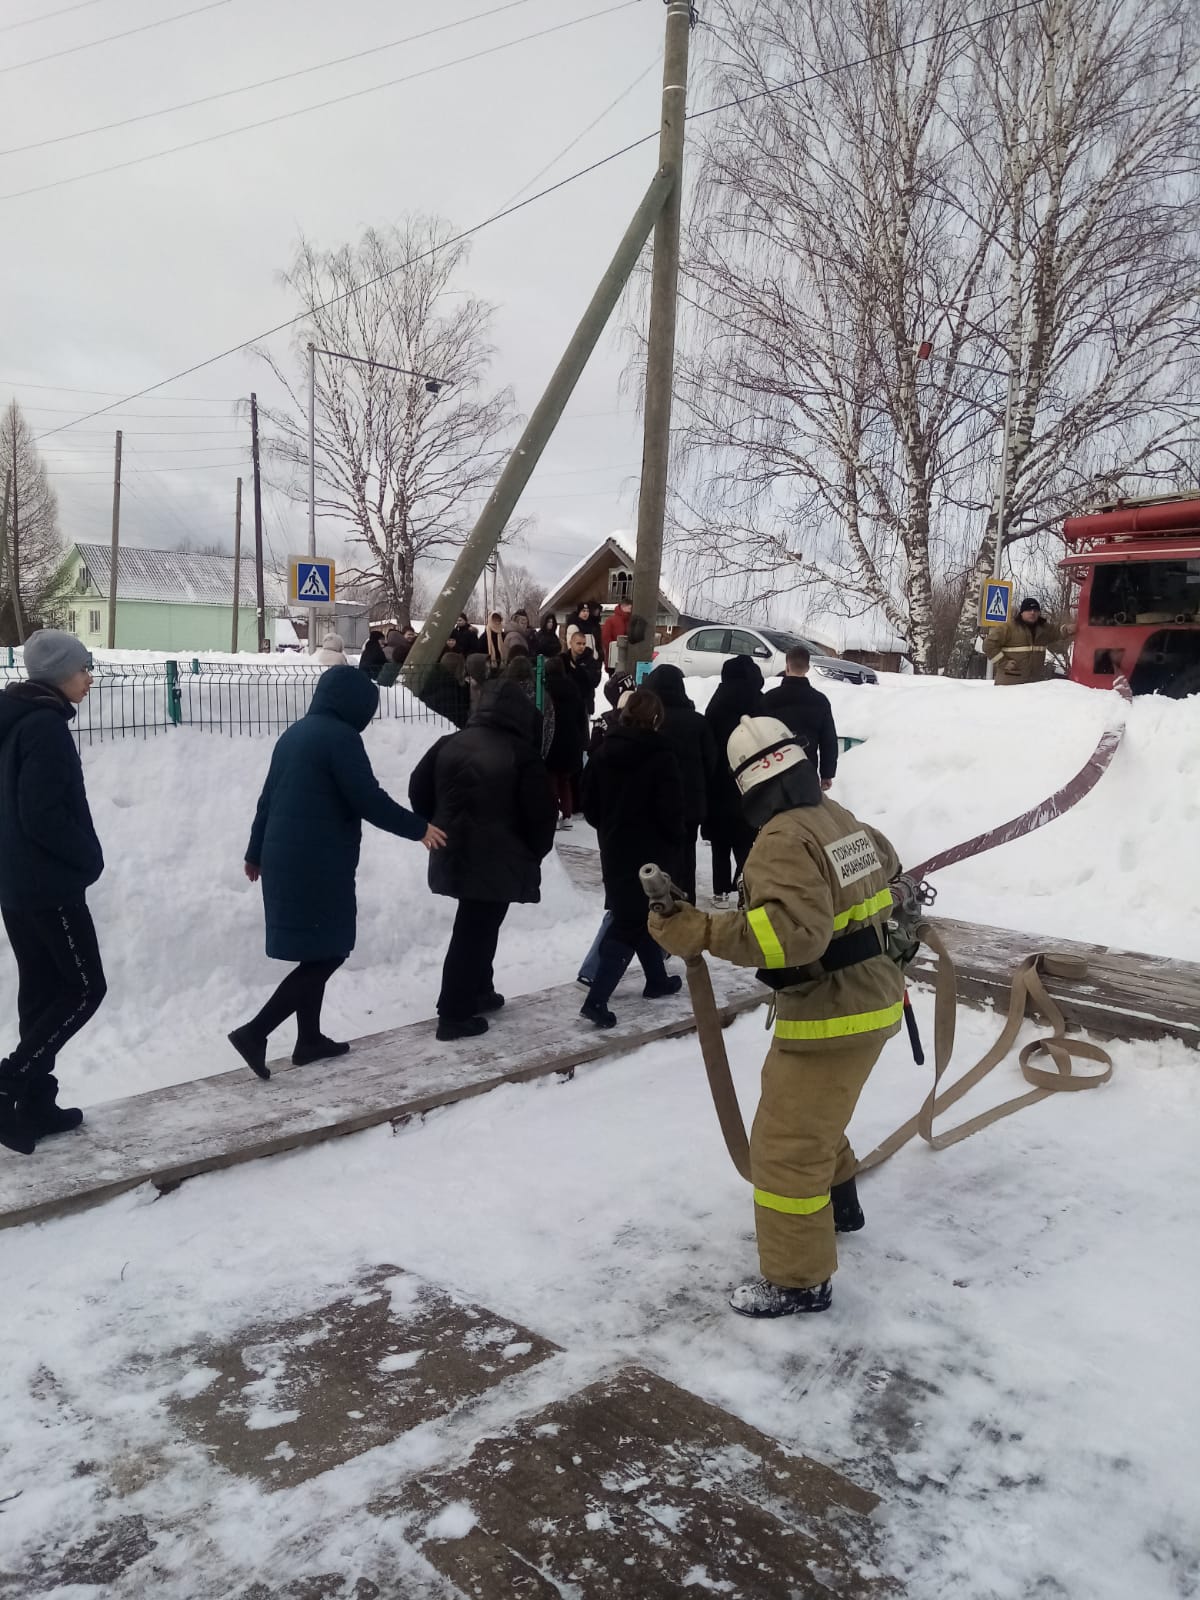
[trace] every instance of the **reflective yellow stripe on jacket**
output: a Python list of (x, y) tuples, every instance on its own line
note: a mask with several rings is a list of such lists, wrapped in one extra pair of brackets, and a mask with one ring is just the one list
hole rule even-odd
[(759, 907), (748, 911), (747, 920), (763, 954), (765, 969), (781, 969), (787, 965), (782, 945), (764, 908)]
[(862, 901), (835, 915), (833, 921), (834, 932), (844, 930), (851, 922), (864, 921), (877, 914), (892, 909), (892, 895), (889, 888), (885, 888), (866, 900)]
[(903, 1001), (878, 1010), (825, 1019), (805, 1020), (776, 1019), (775, 1038), (783, 1040), (818, 1040), (850, 1036), (888, 1028), (900, 1021), (903, 1014)]
[(754, 1192), (754, 1200), (756, 1204), (778, 1212), (794, 1215), (809, 1215), (820, 1211), (830, 1203), (830, 1197), (828, 1193), (814, 1197), (792, 1198), (775, 1194), (755, 1187)]

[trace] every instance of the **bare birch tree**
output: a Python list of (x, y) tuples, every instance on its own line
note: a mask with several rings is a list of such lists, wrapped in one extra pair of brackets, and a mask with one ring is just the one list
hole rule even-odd
[[(59, 528), (57, 498), (51, 487), (34, 438), (16, 400), (10, 402), (0, 422), (0, 495), (10, 485), (4, 524), (0, 531), (0, 644), (17, 644), (20, 632), (38, 624), (57, 620), (62, 601), (64, 548)], [(18, 629), (13, 593), (19, 594), (22, 628)]]
[[(732, 104), (701, 142), (697, 199), (685, 265), (688, 312), (679, 367), (684, 487), (674, 511), (681, 536), (751, 603), (799, 588), (851, 615), (872, 606), (907, 640), (918, 671), (966, 667), (981, 580), (994, 558), (998, 446), (1010, 363), (1022, 378), (1006, 478), (1005, 543), (1038, 535), (1099, 490), (1163, 468), (1163, 448), (1187, 434), (1194, 412), (1180, 403), (1200, 350), (1195, 239), (1189, 214), (1200, 118), (1185, 87), (1197, 64), (1196, 27), (1184, 0), (1047, 0), (989, 24), (980, 0), (716, 0), (712, 98)], [(947, 643), (945, 596), (961, 584), (959, 623)]]
[(304, 240), (285, 279), (309, 314), (297, 334), (288, 371), (264, 356), (290, 396), (290, 407), (264, 411), (275, 431), (266, 446), (270, 459), (291, 469), (284, 490), (297, 500), (307, 499), (307, 343), (408, 370), (402, 373), (317, 355), (316, 404), (317, 515), (335, 518), (365, 555), (358, 574), (380, 580), (401, 626), (410, 622), (417, 564), (461, 545), (502, 463), (501, 437), (515, 420), (511, 390), (486, 391), (485, 380), (492, 353), (488, 335), (494, 309), (484, 301), (452, 288), (468, 252), (441, 220), (418, 215), (389, 230), (368, 230), (356, 245), (325, 254)]

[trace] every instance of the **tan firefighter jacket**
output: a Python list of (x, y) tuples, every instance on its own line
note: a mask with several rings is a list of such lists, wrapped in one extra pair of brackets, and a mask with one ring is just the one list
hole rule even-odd
[(1075, 633), (1075, 625), (1070, 622), (1055, 622), (1042, 618), (1031, 628), (1017, 617), (1008, 623), (986, 631), (983, 638), (983, 652), (988, 659), (996, 662), (995, 684), (1006, 686), (1040, 681), (1044, 675), (1047, 649), (1062, 644)]
[(884, 954), (831, 973), (812, 966), (836, 941), (871, 925), (879, 930), (881, 942), (892, 903), (888, 883), (901, 869), (895, 852), (887, 839), (826, 798), (817, 806), (792, 808), (771, 818), (758, 834), (743, 871), (743, 911), (710, 916), (708, 949), (732, 963), (772, 971), (801, 967), (810, 968), (799, 982), (777, 991), (774, 1036), (779, 1045), (801, 1052), (861, 1044), (864, 1035), (889, 1036), (901, 1026), (904, 982), (900, 968)]

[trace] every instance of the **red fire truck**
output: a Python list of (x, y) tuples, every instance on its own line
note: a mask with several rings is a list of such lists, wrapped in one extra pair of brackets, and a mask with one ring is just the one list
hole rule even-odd
[(1070, 679), (1088, 686), (1111, 688), (1116, 674), (1127, 678), (1135, 695), (1158, 692), (1177, 699), (1200, 692), (1200, 491), (1187, 494), (1115, 502), (1064, 522), (1064, 540), (1071, 551), (1059, 565), (1080, 586)]

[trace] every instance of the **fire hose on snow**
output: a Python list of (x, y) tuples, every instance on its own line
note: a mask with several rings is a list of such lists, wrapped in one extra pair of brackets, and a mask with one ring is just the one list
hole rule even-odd
[[(941, 1150), (1054, 1093), (1094, 1089), (1111, 1079), (1114, 1064), (1101, 1047), (1068, 1036), (1064, 1013), (1044, 987), (1043, 975), (1078, 981), (1087, 977), (1087, 963), (1077, 955), (1047, 950), (1024, 957), (1014, 970), (1005, 1025), (994, 1046), (948, 1088), (941, 1087), (953, 1053), (957, 1010), (957, 972), (941, 935), (926, 914), (937, 893), (925, 880), (929, 874), (1036, 831), (1070, 810), (1094, 788), (1113, 760), (1125, 732), (1124, 715), (1106, 731), (1082, 769), (1049, 798), (1014, 819), (932, 857), (892, 881), (893, 909), (889, 927), (889, 949), (908, 948), (910, 960), (923, 942), (936, 954), (933, 1084), (919, 1111), (859, 1162), (860, 1174), (882, 1164), (918, 1134), (932, 1150)], [(709, 1086), (727, 1149), (740, 1176), (751, 1183), (748, 1139), (725, 1048), (723, 1025), (703, 955), (686, 960), (687, 982)], [(968, 1093), (1009, 1055), (1030, 1006), (1051, 1025), (1051, 1034), (1024, 1045), (1017, 1059), (1030, 1090), (938, 1134), (933, 1120)], [(688, 899), (661, 869), (649, 864), (641, 869), (641, 880), (652, 909), (665, 917), (674, 914)], [(906, 986), (903, 1015), (915, 1061), (922, 1065), (924, 1057)], [(1073, 1059), (1094, 1062), (1100, 1070), (1082, 1075), (1073, 1071)], [(1132, 699), (1128, 683), (1119, 678), (1114, 687), (1125, 703)], [(1050, 1057), (1054, 1070), (1033, 1063), (1041, 1054)]]

